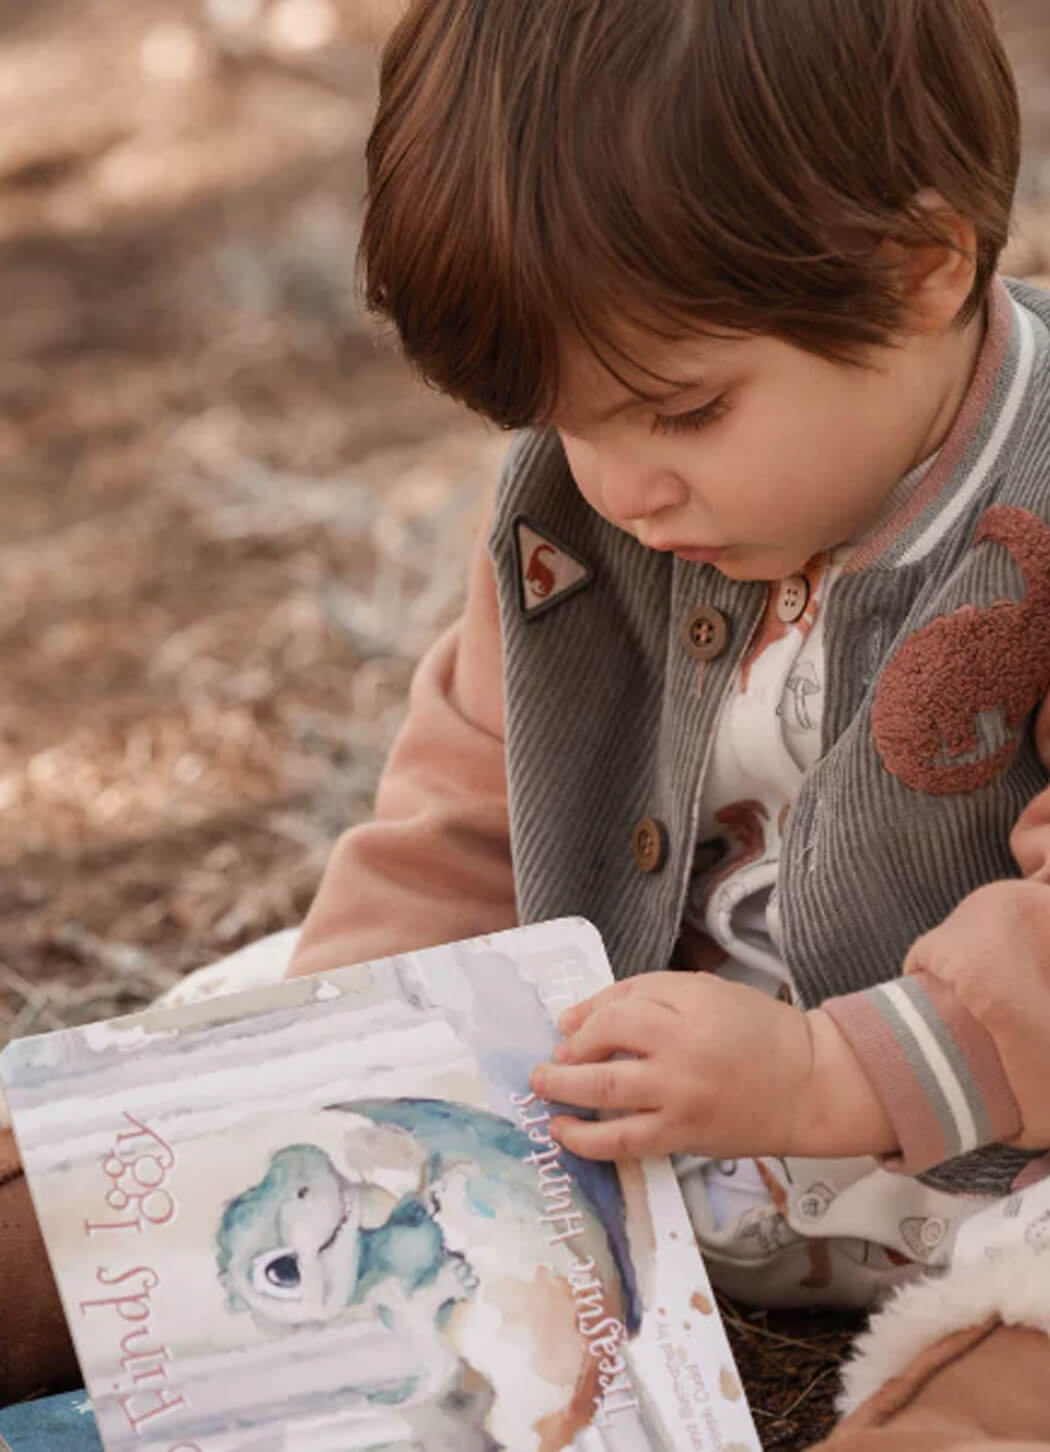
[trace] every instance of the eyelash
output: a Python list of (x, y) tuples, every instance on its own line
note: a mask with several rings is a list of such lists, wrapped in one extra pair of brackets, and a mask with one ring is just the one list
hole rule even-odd
[(652, 424), (652, 433), (672, 436), (683, 435), (696, 432), (723, 416), (729, 406), (724, 396), (716, 399), (699, 409), (677, 415), (655, 415)]

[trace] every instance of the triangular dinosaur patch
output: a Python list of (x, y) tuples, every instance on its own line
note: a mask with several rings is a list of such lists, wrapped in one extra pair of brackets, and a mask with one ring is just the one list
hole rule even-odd
[(512, 527), (519, 586), (519, 608), (526, 619), (536, 618), (588, 585), (593, 578), (593, 571), (575, 553), (548, 531), (539, 527), (524, 516), (514, 518)]

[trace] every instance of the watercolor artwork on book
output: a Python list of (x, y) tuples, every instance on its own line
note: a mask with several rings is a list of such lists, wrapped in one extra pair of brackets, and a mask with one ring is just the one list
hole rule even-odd
[(592, 925), (571, 918), (177, 1008), (168, 1008), (12, 1043), (0, 1063), (27, 1174), (106, 1452), (558, 1452), (756, 1452), (760, 1446), (669, 1161), (616, 1166), (577, 1160), (549, 1137), (551, 1107), (528, 1091), (530, 1068), (551, 1056), (558, 1013), (611, 981), (601, 941)]

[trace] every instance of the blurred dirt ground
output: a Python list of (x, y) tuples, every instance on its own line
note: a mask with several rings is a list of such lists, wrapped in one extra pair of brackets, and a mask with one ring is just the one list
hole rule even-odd
[(413, 383), (392, 351), (378, 346), (354, 299), (352, 268), (375, 57), (360, 8), (299, 0), (262, 9), (215, 0), (207, 12), (181, 0), (45, 1), (0, 28), (0, 94), (14, 123), (0, 138), (0, 461), (4, 482), (0, 569), (0, 1013), (12, 1033), (132, 1007), (185, 970), (303, 914), (333, 836), (365, 810), (416, 656), (457, 607), (465, 546), (505, 441)]
[[(401, 714), (413, 661), (458, 608), (469, 541), (506, 440), (417, 385), (358, 310), (352, 276), (377, 39), (395, 0), (0, 0), (0, 478), (0, 663), (0, 1039), (134, 1009), (192, 968), (302, 916), (336, 833), (367, 813), (378, 767)], [(752, 1313), (725, 1306), (765, 1446), (801, 1449), (828, 1427), (835, 1374), (851, 1324), (834, 1317)], [(1050, 275), (1050, 9), (1045, 0), (1012, 0), (1004, 14), (1026, 100), (1028, 131), (1020, 220), (1009, 271)]]

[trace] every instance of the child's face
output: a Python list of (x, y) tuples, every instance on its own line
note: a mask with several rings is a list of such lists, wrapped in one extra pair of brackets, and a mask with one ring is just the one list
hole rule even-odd
[[(898, 347), (871, 349), (862, 367), (830, 362), (772, 337), (697, 338), (647, 349), (644, 364), (662, 377), (696, 382), (655, 403), (636, 400), (582, 349), (565, 357), (566, 384), (557, 420), (572, 472), (582, 494), (599, 513), (648, 547), (711, 563), (731, 578), (773, 580), (797, 571), (816, 553), (862, 536), (901, 477), (939, 447), (965, 394), (980, 341), (979, 328), (905, 337)], [(649, 392), (669, 392), (649, 379), (639, 384)]]

